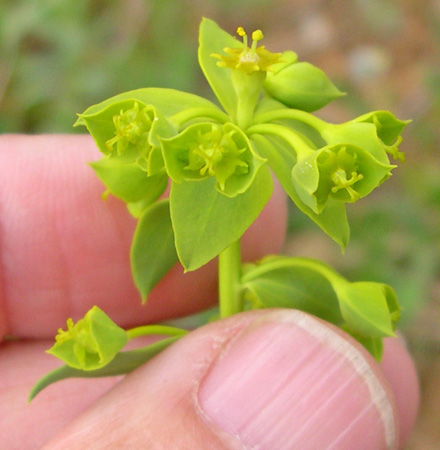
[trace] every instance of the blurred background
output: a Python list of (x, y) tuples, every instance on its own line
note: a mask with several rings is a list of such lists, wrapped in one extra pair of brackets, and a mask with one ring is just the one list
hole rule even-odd
[(398, 118), (414, 120), (405, 132), (402, 148), (406, 153), (406, 160), (383, 187), (368, 198), (348, 207), (352, 238), (345, 255), (305, 217), (291, 209), (286, 250), (289, 254), (319, 258), (331, 264), (352, 280), (373, 280), (389, 283), (396, 291), (404, 310), (400, 328), (417, 363), (422, 387), (422, 402), (419, 420), (407, 450), (440, 449), (440, 63), (440, 0), (294, 0), (135, 0), (115, 1), (93, 0), (2, 0), (0, 4), (0, 133), (72, 133), (85, 131), (71, 128), (76, 114), (91, 105), (123, 91), (148, 86), (171, 87), (213, 98), (197, 64), (197, 33), (201, 16), (209, 17), (233, 35), (240, 24), (249, 32), (261, 27), (265, 35), (264, 45), (272, 51), (295, 50), (299, 56), (323, 69), (337, 86), (349, 95), (321, 110), (318, 115), (332, 122), (342, 122), (371, 110), (390, 109)]

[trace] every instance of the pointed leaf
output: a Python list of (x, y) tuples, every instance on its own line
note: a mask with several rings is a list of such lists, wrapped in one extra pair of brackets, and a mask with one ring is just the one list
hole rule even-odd
[(142, 200), (151, 204), (158, 199), (165, 189), (167, 185), (168, 179), (165, 172), (159, 173), (150, 177), (135, 163), (122, 163), (114, 159), (102, 158), (101, 160), (89, 163), (97, 175), (111, 193), (115, 196), (127, 202), (138, 202)]
[(257, 299), (261, 307), (268, 308), (278, 307), (298, 309), (309, 313), (335, 324), (341, 324), (343, 320), (339, 310), (338, 300), (330, 282), (316, 267), (317, 262), (303, 258), (269, 257), (264, 259), (252, 269), (246, 272), (242, 279), (243, 287), (251, 292)]
[(267, 159), (268, 163), (288, 195), (298, 208), (309, 217), (344, 250), (349, 240), (349, 227), (345, 209), (345, 205), (341, 202), (333, 199), (329, 199), (325, 208), (320, 214), (317, 214), (301, 200), (292, 183), (291, 174), (292, 169), (296, 162), (296, 156), (290, 147), (285, 144), (284, 141), (268, 137), (268, 138), (258, 135), (253, 135), (251, 140), (255, 143), (257, 149), (261, 156)]
[(213, 177), (199, 181), (191, 181), (179, 183), (172, 182), (170, 197), (171, 216), (175, 235), (176, 248), (180, 261), (187, 271), (194, 270), (202, 266), (218, 255), (221, 251), (240, 238), (246, 230), (256, 219), (271, 196), (273, 187), (271, 176), (267, 166), (263, 166), (257, 173), (253, 182), (247, 191), (232, 198), (227, 197), (219, 192), (215, 187), (216, 179)]
[(388, 336), (394, 336), (394, 325), (388, 304), (396, 305), (397, 301), (395, 295), (392, 289), (384, 284), (371, 282), (361, 282), (347, 283), (335, 283), (334, 286), (340, 301), (341, 312), (348, 327), (352, 332), (368, 338), (374, 338)]
[(204, 74), (215, 94), (227, 113), (233, 118), (235, 117), (238, 99), (232, 81), (231, 69), (226, 68), (221, 68), (216, 65), (218, 60), (210, 55), (215, 54), (223, 54), (224, 47), (238, 48), (244, 45), (220, 28), (214, 21), (204, 18), (201, 23), (199, 33), (199, 52), (198, 50), (199, 63)]
[(101, 369), (85, 371), (73, 368), (66, 365), (57, 368), (43, 376), (33, 387), (29, 395), (28, 402), (32, 401), (35, 396), (48, 386), (58, 381), (70, 378), (95, 378), (122, 375), (130, 372), (149, 360), (183, 336), (174, 336), (154, 343), (144, 348), (118, 353), (112, 361)]
[(169, 200), (165, 199), (154, 204), (147, 209), (142, 215), (136, 229), (133, 240), (130, 254), (132, 271), (135, 283), (141, 294), (143, 303), (145, 302), (149, 293), (154, 287), (173, 266), (177, 261), (177, 257), (174, 245), (174, 236), (170, 218), (169, 207)]

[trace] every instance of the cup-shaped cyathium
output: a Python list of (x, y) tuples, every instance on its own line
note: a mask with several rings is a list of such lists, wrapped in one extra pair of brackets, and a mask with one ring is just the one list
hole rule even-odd
[[(118, 112), (112, 116), (113, 127), (112, 136), (106, 140), (103, 149), (103, 153), (113, 159), (123, 162), (136, 162), (149, 175), (153, 175), (163, 168), (163, 161), (161, 156), (160, 147), (158, 136), (168, 136), (173, 134), (172, 127), (166, 119), (160, 115), (154, 106), (150, 105), (146, 105), (139, 101), (129, 101), (125, 100), (118, 103), (111, 105), (110, 110), (104, 110), (96, 117), (97, 120), (101, 119), (99, 115), (104, 116), (108, 115), (117, 108), (120, 108)], [(87, 121), (93, 121), (94, 117), (84, 119)]]
[(190, 126), (177, 136), (161, 140), (166, 169), (171, 179), (177, 183), (201, 180), (211, 177), (216, 177), (216, 189), (221, 193), (229, 197), (233, 197), (246, 191), (253, 181), (258, 170), (266, 161), (255, 154), (247, 137), (240, 128), (231, 123), (222, 124), (208, 123), (198, 123)]
[(311, 150), (309, 154), (299, 160), (292, 170), (292, 181), (295, 189), (302, 201), (318, 214), (324, 209), (329, 198), (333, 198), (342, 202), (352, 203), (368, 194), (390, 176), (393, 166), (379, 161), (370, 153), (359, 147), (349, 144), (337, 144), (324, 147), (318, 150)]
[(95, 370), (103, 367), (113, 360), (117, 353), (124, 347), (128, 340), (126, 331), (118, 326), (98, 307), (94, 305), (86, 314), (86, 315), (75, 324), (70, 317), (67, 321), (67, 330), (65, 331), (60, 328), (55, 339), (56, 341), (52, 348), (46, 351), (64, 361), (69, 366), (77, 369), (86, 370)]
[(409, 123), (412, 121), (408, 120), (403, 120), (397, 119), (390, 111), (373, 111), (353, 119), (352, 123), (372, 123), (376, 126), (376, 130), (378, 138), (381, 142), (385, 151), (395, 159), (399, 159), (404, 161), (404, 152), (399, 151), (398, 147), (402, 140), (401, 134)]

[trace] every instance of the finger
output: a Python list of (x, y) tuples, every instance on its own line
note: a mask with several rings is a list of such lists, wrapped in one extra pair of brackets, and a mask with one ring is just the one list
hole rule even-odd
[[(195, 331), (128, 376), (60, 432), (44, 449), (49, 450), (69, 448), (210, 448), (308, 449), (327, 448), (368, 450), (397, 448), (398, 432), (397, 412), (392, 391), (378, 365), (365, 350), (334, 327), (302, 312), (290, 310), (262, 310), (241, 314), (209, 325)], [(413, 409), (415, 405), (408, 404), (404, 407)]]
[(384, 340), (385, 347), (381, 367), (393, 388), (397, 405), (399, 412), (399, 429), (401, 430), (399, 442), (401, 446), (398, 448), (403, 448), (403, 444), (407, 440), (416, 420), (420, 398), (420, 394), (416, 371), (411, 358), (403, 342), (402, 337), (398, 339), (394, 338), (388, 338)]
[(57, 366), (59, 362), (45, 352), (53, 343), (48, 341), (24, 341), (4, 343), (0, 347), (0, 429), (1, 443), (0, 448), (12, 450), (39, 448), (52, 437), (60, 429), (68, 424), (82, 411), (119, 380), (120, 377), (95, 379), (77, 379), (62, 383), (55, 384), (45, 391), (44, 395), (37, 396), (31, 404), (26, 403), (31, 388), (40, 377)]
[[(52, 337), (57, 328), (63, 325), (67, 317), (80, 318), (92, 305), (97, 304), (122, 326), (161, 320), (194, 312), (210, 305), (216, 300), (216, 283), (215, 264), (211, 263), (194, 273), (183, 274), (181, 267), (177, 265), (151, 294), (146, 307), (141, 306), (140, 297), (133, 284), (129, 264), (129, 250), (135, 224), (122, 202), (110, 197), (105, 203), (100, 197), (104, 188), (86, 163), (100, 156), (89, 136), (1, 136), (0, 141), (0, 166), (1, 170), (0, 201), (0, 336), (8, 333), (19, 336), (34, 337)], [(286, 222), (286, 204), (281, 190), (277, 188), (273, 197), (256, 223), (250, 228), (243, 245), (245, 257), (254, 258), (279, 250), (284, 238)]]

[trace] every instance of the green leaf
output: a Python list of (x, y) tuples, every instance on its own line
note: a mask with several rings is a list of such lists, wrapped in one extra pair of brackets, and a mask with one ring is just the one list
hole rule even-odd
[(221, 68), (217, 66), (217, 59), (211, 56), (213, 54), (223, 54), (224, 47), (236, 48), (240, 48), (243, 44), (221, 29), (214, 21), (204, 18), (201, 23), (199, 33), (199, 45), (198, 56), (200, 66), (207, 80), (218, 99), (227, 113), (234, 119), (236, 115), (237, 105), (238, 100), (232, 80), (231, 70), (226, 68)]
[(267, 93), (277, 100), (292, 108), (298, 109), (309, 112), (315, 111), (320, 109), (335, 99), (345, 95), (337, 89), (322, 70), (306, 62), (295, 62), (291, 63), (286, 63), (284, 68), (278, 69), (274, 73), (268, 72), (267, 78), (264, 85)]
[(110, 363), (99, 369), (86, 371), (77, 369), (64, 365), (48, 373), (44, 376), (33, 386), (28, 399), (29, 402), (33, 400), (37, 394), (50, 385), (58, 381), (70, 378), (95, 378), (122, 375), (130, 372), (149, 360), (183, 336), (174, 336), (154, 343), (144, 348), (118, 353)]
[(348, 327), (352, 332), (368, 338), (375, 338), (387, 336), (394, 336), (394, 320), (397, 320), (399, 314), (397, 300), (393, 290), (388, 286), (380, 283), (370, 282), (341, 283), (334, 283), (334, 288), (339, 298), (340, 304), (341, 312)]
[(216, 181), (214, 177), (199, 181), (190, 181), (179, 183), (172, 182), (170, 197), (171, 218), (174, 230), (176, 247), (179, 259), (187, 271), (195, 270), (211, 260), (232, 243), (240, 238), (246, 230), (256, 219), (271, 196), (273, 187), (271, 176), (267, 166), (263, 166), (256, 175), (253, 183), (244, 193), (231, 198), (227, 197), (214, 188)]
[(141, 294), (143, 303), (145, 302), (149, 293), (154, 287), (175, 264), (177, 261), (177, 257), (174, 244), (174, 236), (170, 218), (169, 205), (168, 199), (164, 199), (154, 204), (144, 211), (138, 223), (133, 240), (130, 254), (133, 277), (136, 285)]
[(371, 282), (359, 282), (351, 283), (324, 263), (312, 259), (271, 256), (265, 258), (257, 264), (246, 267), (241, 281), (245, 292), (245, 300), (252, 302), (254, 307), (283, 307), (300, 309), (339, 326), (354, 337), (370, 351), (379, 360), (382, 353), (381, 337), (394, 336), (395, 324), (401, 312), (394, 291), (387, 285)]
[(129, 203), (133, 203), (143, 201), (145, 206), (156, 201), (166, 188), (168, 181), (168, 177), (164, 171), (155, 175), (149, 177), (136, 163), (121, 163), (120, 161), (108, 158), (104, 158), (95, 162), (89, 163), (97, 175), (111, 193), (115, 196)]
[(310, 313), (327, 321), (338, 325), (343, 322), (339, 309), (339, 302), (331, 284), (326, 276), (316, 269), (317, 262), (303, 258), (267, 257), (245, 273), (242, 279), (243, 287), (252, 293), (251, 298), (257, 299), (260, 307), (269, 308), (277, 307), (298, 309)]
[(260, 155), (268, 160), (268, 163), (288, 195), (298, 208), (301, 211), (309, 217), (344, 250), (349, 240), (349, 227), (345, 209), (345, 205), (341, 202), (330, 198), (325, 207), (320, 214), (316, 213), (301, 200), (292, 183), (291, 174), (292, 169), (296, 162), (296, 155), (288, 145), (283, 140), (270, 137), (264, 137), (260, 135), (253, 135), (251, 139), (255, 144)]

